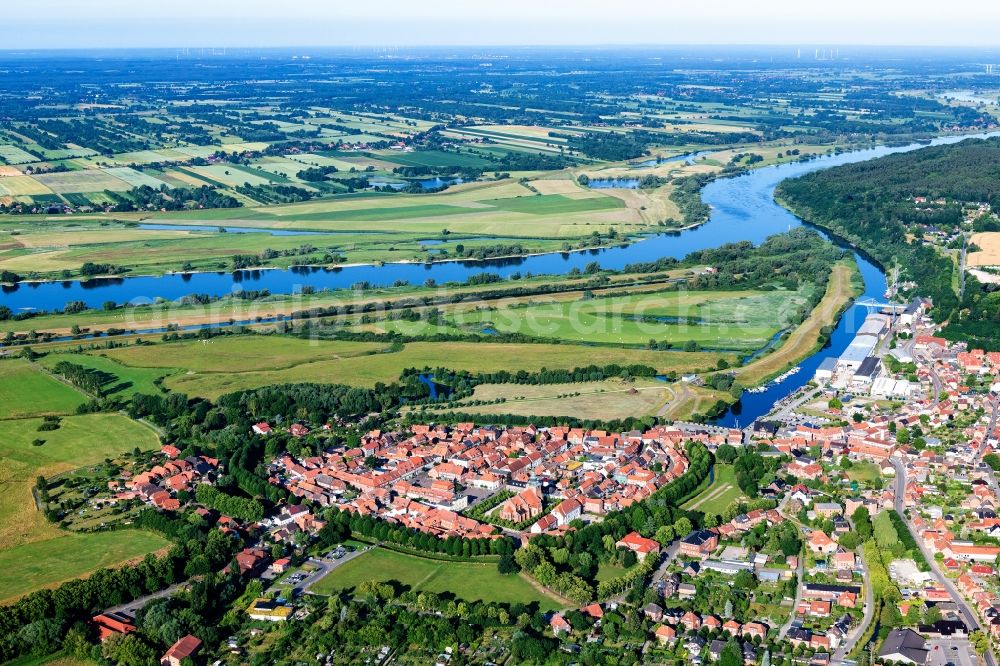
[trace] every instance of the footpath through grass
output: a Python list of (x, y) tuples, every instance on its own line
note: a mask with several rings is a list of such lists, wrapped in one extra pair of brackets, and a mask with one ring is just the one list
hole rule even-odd
[(683, 505), (684, 509), (701, 511), (707, 514), (721, 514), (735, 501), (745, 497), (736, 483), (734, 467), (730, 464), (716, 464), (714, 468), (715, 477), (713, 483), (696, 496)]
[(562, 606), (555, 599), (538, 591), (527, 581), (518, 575), (500, 575), (495, 564), (463, 563), (437, 561), (376, 548), (338, 567), (312, 587), (312, 591), (319, 594), (331, 594), (344, 590), (356, 589), (363, 581), (372, 580), (383, 582), (398, 581), (405, 589), (454, 595), (457, 599), (529, 604), (538, 603), (541, 610), (554, 610)]

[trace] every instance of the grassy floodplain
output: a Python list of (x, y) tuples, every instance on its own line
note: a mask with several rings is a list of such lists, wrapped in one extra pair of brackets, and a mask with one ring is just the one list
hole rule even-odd
[[(45, 374), (41, 368), (20, 360), (0, 360), (0, 392), (6, 396), (7, 417), (0, 421), (0, 479), (3, 491), (0, 495), (0, 591), (0, 598), (7, 599), (84, 575), (98, 568), (115, 565), (166, 546), (166, 540), (152, 533), (126, 530), (85, 534), (67, 532), (48, 522), (36, 508), (31, 490), (38, 475), (49, 476), (99, 462), (134, 448), (153, 449), (159, 441), (151, 430), (119, 414), (71, 415), (76, 406), (85, 400), (84, 396)], [(42, 414), (63, 414), (58, 430), (38, 432)], [(20, 391), (25, 385), (33, 388), (30, 394)], [(41, 445), (34, 445), (35, 440), (45, 440)]]
[(823, 328), (834, 325), (842, 311), (857, 294), (861, 293), (860, 276), (856, 263), (851, 259), (835, 265), (822, 300), (805, 321), (789, 334), (787, 339), (776, 350), (745, 366), (737, 371), (737, 378), (744, 386), (754, 386), (782, 372), (807, 356), (818, 344)]
[[(399, 351), (387, 351), (387, 344), (334, 341), (314, 341), (288, 337), (238, 336), (217, 338), (209, 342), (194, 341), (145, 346), (133, 346), (98, 352), (123, 365), (143, 368), (181, 368), (180, 372), (168, 376), (163, 385), (171, 390), (211, 398), (233, 391), (279, 383), (312, 382), (372, 386), (377, 382), (389, 383), (397, 379), (404, 368), (443, 367), (459, 370), (491, 372), (503, 370), (536, 370), (542, 367), (569, 369), (590, 364), (637, 363), (651, 365), (665, 372), (682, 372), (712, 367), (719, 356), (711, 353), (657, 352), (638, 349), (624, 349), (541, 344), (492, 343), (487, 347), (480, 343), (464, 342), (406, 342)], [(260, 353), (291, 358), (286, 367), (260, 368)]]
[[(269, 259), (267, 266), (284, 267), (301, 262), (321, 263), (325, 254), (346, 257), (348, 262), (421, 261), (455, 255), (460, 244), (467, 249), (517, 242), (531, 252), (558, 251), (568, 242), (574, 246), (589, 241), (592, 232), (604, 234), (613, 229), (624, 236), (649, 228), (639, 209), (623, 199), (574, 185), (572, 193), (540, 194), (516, 182), (505, 180), (460, 185), (441, 193), (420, 195), (366, 193), (283, 205), (216, 209), (169, 213), (114, 213), (66, 217), (7, 216), (0, 220), (0, 269), (44, 277), (57, 277), (64, 270), (75, 273), (84, 262), (115, 263), (137, 274), (162, 273), (189, 267), (208, 271), (228, 268), (233, 255), (258, 255), (269, 249), (290, 254)], [(136, 227), (139, 222), (188, 226), (192, 229), (153, 230)], [(218, 226), (260, 228), (262, 233), (220, 233)], [(317, 231), (315, 235), (275, 236), (267, 230)], [(426, 238), (446, 241), (431, 248), (417, 242)], [(15, 177), (2, 179), (8, 186)], [(304, 245), (313, 249), (299, 254)]]
[(494, 304), (445, 308), (445, 324), (407, 321), (394, 321), (374, 324), (365, 328), (386, 332), (391, 331), (412, 335), (454, 332), (479, 333), (484, 330), (525, 335), (543, 340), (560, 340), (576, 343), (642, 345), (652, 339), (680, 347), (691, 341), (708, 349), (739, 350), (755, 350), (763, 347), (807, 296), (807, 288), (800, 292), (714, 291), (703, 292), (671, 289), (664, 291), (625, 295), (609, 290), (512, 299)]
[(0, 419), (15, 419), (35, 416), (54, 415), (63, 415), (73, 413), (77, 406), (85, 402), (85, 397), (76, 390), (41, 372), (27, 361), (19, 359), (12, 359), (0, 362)]
[[(655, 380), (638, 380), (634, 381), (609, 380), (600, 382), (587, 382), (564, 384), (527, 385), (511, 384), (485, 384), (476, 387), (472, 397), (455, 405), (453, 410), (486, 415), (497, 414), (515, 414), (527, 416), (567, 416), (585, 414), (589, 417), (605, 420), (619, 419), (656, 413), (673, 398), (673, 391), (666, 383)], [(482, 405), (469, 405), (470, 401), (488, 401), (494, 404)]]
[[(252, 321), (334, 306), (362, 306), (416, 299), (446, 297), (450, 300), (460, 296), (464, 304), (473, 303), (473, 308), (482, 302), (476, 298), (487, 292), (554, 286), (568, 291), (545, 296), (546, 299), (579, 300), (587, 286), (588, 278), (569, 275), (553, 276), (524, 277), (517, 281), (479, 285), (447, 283), (433, 286), (419, 285), (367, 288), (363, 290), (346, 289), (320, 290), (310, 294), (274, 294), (266, 298), (251, 300), (230, 297), (204, 304), (194, 304), (172, 301), (111, 310), (91, 309), (76, 313), (50, 313), (24, 320), (11, 319), (0, 321), (0, 332), (26, 333), (31, 330), (67, 336), (75, 325), (85, 332), (106, 331), (110, 329), (142, 329), (161, 328), (170, 325), (193, 326), (235, 321)], [(603, 290), (641, 292), (662, 289), (662, 284), (635, 284), (644, 276), (624, 274), (611, 276)], [(695, 270), (686, 268), (663, 272), (663, 280), (677, 280), (692, 276)], [(530, 302), (530, 298), (511, 297), (510, 303)]]

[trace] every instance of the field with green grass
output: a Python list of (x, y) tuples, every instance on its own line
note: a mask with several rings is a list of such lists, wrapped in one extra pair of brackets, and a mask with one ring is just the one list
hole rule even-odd
[[(312, 294), (274, 294), (265, 298), (250, 300), (229, 296), (206, 304), (167, 301), (134, 307), (107, 310), (100, 308), (74, 313), (50, 313), (24, 320), (11, 319), (0, 321), (0, 333), (8, 331), (25, 334), (30, 330), (70, 335), (75, 324), (83, 331), (118, 329), (157, 329), (171, 324), (186, 326), (223, 323), (230, 321), (255, 321), (312, 309), (351, 305), (356, 307), (387, 302), (409, 301), (412, 307), (415, 299), (426, 298), (461, 297), (467, 309), (481, 305), (476, 295), (485, 292), (496, 295), (504, 292), (551, 286), (568, 289), (575, 286), (577, 291), (566, 291), (546, 298), (578, 301), (587, 282), (588, 276), (562, 276), (540, 275), (504, 283), (475, 285), (451, 283), (427, 285), (386, 286), (357, 290), (349, 288), (327, 290), (321, 289)], [(662, 289), (658, 284), (635, 285), (638, 275), (611, 275), (605, 290), (638, 292)], [(665, 274), (664, 279), (689, 278), (694, 272), (689, 269), (676, 269)], [(447, 307), (459, 308), (461, 304), (453, 303)], [(517, 302), (529, 302), (530, 299), (519, 298)], [(509, 303), (516, 302), (513, 298), (503, 300)]]
[(454, 595), (457, 599), (494, 601), (505, 603), (538, 603), (541, 610), (553, 610), (562, 606), (556, 599), (538, 591), (525, 579), (517, 575), (500, 575), (495, 563), (474, 563), (438, 561), (376, 548), (338, 567), (311, 588), (314, 593), (327, 594), (354, 589), (365, 580), (396, 581), (406, 589)]
[(683, 508), (689, 510), (695, 510), (710, 514), (722, 514), (733, 502), (745, 497), (735, 481), (735, 473), (732, 465), (724, 464), (715, 464), (714, 469), (714, 480), (705, 490), (684, 504)]
[(379, 352), (388, 346), (384, 343), (361, 343), (337, 341), (314, 341), (283, 337), (235, 336), (215, 338), (212, 342), (190, 341), (102, 350), (109, 358), (125, 365), (152, 368), (181, 368), (181, 372), (170, 375), (164, 383), (168, 389), (211, 398), (233, 391), (279, 383), (314, 382), (372, 386), (377, 382), (389, 383), (397, 379), (404, 368), (443, 367), (458, 370), (490, 372), (506, 370), (570, 369), (592, 364), (647, 364), (665, 372), (685, 372), (713, 367), (720, 356), (708, 353), (658, 352), (639, 349), (594, 348), (569, 345), (451, 342), (407, 342), (397, 351)]
[(29, 362), (20, 358), (0, 360), (0, 419), (16, 419), (35, 416), (72, 414), (78, 406), (86, 401), (85, 396), (71, 387), (55, 379)]
[(196, 373), (210, 372), (237, 373), (259, 369), (264, 358), (269, 371), (278, 371), (317, 361), (350, 358), (375, 353), (387, 348), (388, 343), (310, 340), (284, 336), (248, 335), (244, 336), (220, 337), (205, 341), (201, 340), (128, 347), (87, 353), (91, 356), (99, 354), (126, 368), (177, 368)]
[(817, 347), (823, 327), (834, 325), (843, 310), (854, 297), (861, 292), (860, 272), (854, 259), (846, 259), (834, 266), (824, 296), (803, 323), (790, 332), (785, 340), (771, 352), (737, 370), (737, 380), (745, 386), (754, 386), (786, 370), (807, 356)]
[(599, 565), (595, 578), (598, 583), (618, 578), (624, 575), (629, 569), (619, 565), (608, 562), (604, 562)]
[(97, 662), (92, 660), (68, 655), (60, 653), (43, 656), (25, 656), (6, 662), (6, 666), (97, 666)]
[[(14, 216), (4, 219), (4, 229), (15, 228), (18, 233), (0, 246), (0, 268), (35, 277), (55, 277), (64, 270), (74, 275), (84, 262), (112, 263), (145, 273), (162, 273), (189, 267), (212, 271), (229, 266), (233, 255), (260, 255), (266, 250), (295, 250), (307, 244), (315, 248), (314, 254), (273, 257), (266, 265), (282, 268), (299, 261), (322, 265), (324, 255), (343, 256), (350, 262), (421, 261), (442, 257), (416, 241), (437, 238), (447, 229), (453, 243), (433, 249), (453, 251), (463, 236), (470, 238), (465, 247), (520, 242), (525, 252), (559, 251), (565, 241), (575, 246), (592, 242), (591, 233), (615, 230), (622, 236), (649, 229), (652, 222), (639, 213), (641, 206), (616, 196), (576, 188), (570, 193), (540, 194), (510, 179), (457, 185), (441, 193), (415, 194), (355, 193), (281, 205), (259, 206), (247, 198), (248, 207), (170, 212), (94, 213), (74, 216), (72, 221), (40, 221), (36, 217)], [(35, 176), (16, 175), (0, 178), (0, 195), (50, 197), (57, 201), (54, 191), (82, 204), (106, 191), (124, 191), (136, 185), (210, 186), (224, 188), (286, 180), (284, 169), (295, 162), (286, 159), (275, 171), (230, 165), (175, 167), (151, 174), (124, 167), (89, 169)], [(192, 233), (122, 228), (121, 221), (211, 226), (224, 221), (231, 226), (333, 232), (337, 235), (277, 236), (266, 234), (223, 234), (202, 230)]]
[(92, 370), (104, 380), (101, 387), (104, 395), (122, 399), (126, 399), (137, 393), (152, 395), (158, 394), (160, 390), (156, 384), (157, 380), (175, 371), (169, 368), (161, 369), (126, 366), (103, 356), (96, 354), (68, 353), (52, 353), (40, 358), (38, 362), (51, 370), (61, 361), (72, 363)]
[(852, 463), (851, 467), (845, 471), (848, 478), (859, 483), (873, 485), (880, 481), (882, 477), (879, 467), (873, 463), (868, 461), (860, 461)]
[[(90, 534), (69, 533), (50, 523), (36, 507), (32, 489), (39, 474), (48, 477), (87, 465), (92, 465), (135, 448), (146, 450), (155, 448), (160, 441), (152, 430), (119, 414), (69, 415), (86, 399), (82, 394), (50, 377), (39, 367), (20, 360), (0, 361), (0, 389), (3, 393), (5, 419), (0, 421), (0, 588), (0, 598), (8, 598), (87, 574), (97, 568), (115, 564), (163, 547), (166, 542), (158, 536), (125, 531)], [(39, 431), (45, 414), (62, 414), (58, 429)]]
[(479, 306), (474, 309), (460, 307), (445, 309), (445, 316), (436, 323), (400, 320), (376, 323), (374, 329), (412, 335), (443, 333), (479, 333), (486, 329), (504, 333), (515, 333), (545, 340), (561, 340), (575, 343), (641, 345), (652, 339), (680, 348), (691, 341), (706, 349), (752, 351), (764, 347), (806, 301), (807, 289), (797, 292), (780, 291), (764, 292), (705, 292), (668, 290), (636, 294), (603, 296), (588, 293), (573, 295), (543, 296)]
[(115, 566), (167, 547), (169, 543), (165, 538), (152, 532), (137, 530), (115, 530), (117, 531), (80, 534), (65, 534), (55, 538), (0, 550), (0, 588), (5, 599), (12, 599), (44, 587), (49, 587), (61, 582), (83, 576), (99, 568)]

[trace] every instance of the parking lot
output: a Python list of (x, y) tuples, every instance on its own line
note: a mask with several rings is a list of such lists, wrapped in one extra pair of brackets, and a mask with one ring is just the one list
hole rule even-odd
[(976, 666), (977, 660), (971, 644), (967, 639), (949, 638), (947, 639), (936, 639), (928, 641), (927, 647), (930, 650), (926, 666)]

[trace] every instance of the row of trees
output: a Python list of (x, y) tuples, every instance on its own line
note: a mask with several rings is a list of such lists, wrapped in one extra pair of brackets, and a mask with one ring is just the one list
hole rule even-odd
[(470, 539), (451, 536), (443, 540), (429, 533), (389, 523), (370, 515), (361, 515), (332, 507), (326, 510), (324, 517), (331, 523), (349, 528), (350, 532), (408, 548), (436, 554), (446, 555), (452, 558), (469, 559), (486, 556), (501, 556), (510, 554), (513, 550), (513, 545), (508, 538), (482, 538)]
[(196, 489), (195, 496), (198, 503), (210, 508), (214, 509), (222, 514), (234, 517), (248, 523), (259, 522), (264, 516), (264, 507), (258, 499), (240, 497), (228, 494), (210, 485), (204, 484), (199, 484)]

